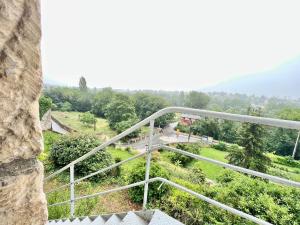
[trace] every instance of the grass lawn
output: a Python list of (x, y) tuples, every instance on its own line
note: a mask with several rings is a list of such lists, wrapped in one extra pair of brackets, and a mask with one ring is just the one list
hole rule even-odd
[(79, 116), (83, 113), (77, 112), (66, 112), (54, 111), (53, 110), (52, 115), (62, 123), (78, 131), (79, 132), (96, 134), (102, 141), (104, 141), (116, 135), (117, 133), (110, 128), (108, 124), (107, 120), (106, 120), (102, 118), (96, 118), (97, 120), (96, 127), (96, 131), (94, 131), (94, 127), (93, 126), (89, 127), (84, 125), (79, 121)]
[[(224, 170), (222, 167), (208, 162), (202, 161), (197, 161), (195, 160), (188, 166), (191, 167), (195, 166), (201, 168), (204, 173), (208, 179), (215, 180), (216, 180), (217, 177), (221, 175)], [(225, 157), (228, 155), (228, 152), (220, 151), (213, 148), (209, 148), (208, 147), (204, 148), (201, 148), (201, 150), (200, 155), (205, 157), (213, 159), (224, 162), (228, 162)]]

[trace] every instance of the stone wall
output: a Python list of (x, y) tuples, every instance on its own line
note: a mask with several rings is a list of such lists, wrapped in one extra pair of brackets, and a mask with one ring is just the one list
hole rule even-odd
[(51, 109), (47, 111), (43, 116), (41, 120), (41, 125), (42, 131), (44, 131), (51, 130), (52, 128), (52, 122), (51, 113)]
[(36, 225), (46, 224), (47, 214), (46, 200), (43, 191), (43, 168), (36, 158), (43, 148), (40, 123), (38, 112), (38, 100), (42, 86), (40, 54), (40, 40), (41, 36), (40, 19), (40, 4), (39, 0), (0, 0), (0, 221), (1, 225), (17, 225), (21, 224)]

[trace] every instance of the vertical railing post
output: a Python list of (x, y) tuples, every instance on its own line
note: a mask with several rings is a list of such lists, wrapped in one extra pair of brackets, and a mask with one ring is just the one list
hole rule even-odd
[(144, 192), (143, 205), (143, 209), (145, 210), (147, 205), (148, 195), (149, 181), (150, 169), (151, 157), (152, 143), (153, 139), (154, 125), (155, 120), (151, 120), (150, 123), (149, 141), (148, 146), (146, 150), (147, 151), (146, 160), (146, 166), (145, 179)]
[(299, 130), (298, 134), (294, 148), (292, 158), (295, 159), (298, 145), (299, 142), (300, 132)]
[(71, 165), (70, 168), (70, 214), (71, 218), (74, 218), (75, 210), (75, 197), (74, 180), (74, 165)]

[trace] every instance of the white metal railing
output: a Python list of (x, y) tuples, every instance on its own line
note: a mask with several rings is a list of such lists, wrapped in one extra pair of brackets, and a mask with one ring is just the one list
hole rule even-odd
[[(178, 149), (163, 145), (159, 145), (153, 146), (154, 120), (168, 113), (184, 113), (188, 114), (234, 121), (253, 123), (270, 126), (291, 129), (300, 130), (300, 122), (251, 116), (209, 111), (178, 107), (170, 107), (161, 110), (149, 117), (138, 123), (132, 127), (96, 148), (45, 178), (45, 182), (68, 169), (70, 170), (70, 183), (51, 190), (47, 194), (53, 193), (69, 186), (70, 188), (70, 200), (50, 205), (48, 207), (52, 207), (66, 204), (70, 204), (70, 211), (71, 217), (74, 217), (75, 205), (75, 201), (78, 201), (82, 199), (95, 197), (101, 195), (123, 190), (142, 185), (144, 185), (144, 191), (143, 208), (146, 209), (147, 204), (149, 183), (159, 181), (172, 186), (188, 193), (211, 204), (221, 208), (258, 224), (271, 224), (253, 216), (240, 211), (195, 192), (175, 183), (160, 177), (149, 179), (151, 158), (151, 152), (157, 148), (161, 148), (188, 156), (198, 160), (206, 161), (223, 167), (247, 174), (267, 179), (273, 182), (294, 187), (300, 188), (300, 183), (293, 181), (270, 175), (247, 169), (211, 159), (197, 155)], [(97, 152), (118, 141), (129, 134), (140, 128), (150, 123), (149, 143), (146, 152), (142, 153), (98, 171), (81, 178), (75, 180), (74, 175), (74, 167), (77, 163), (82, 161), (91, 156)], [(136, 183), (110, 190), (89, 195), (77, 197), (75, 195), (75, 184), (86, 179), (101, 173), (105, 172), (128, 162), (144, 156), (146, 154), (146, 171), (144, 180)]]

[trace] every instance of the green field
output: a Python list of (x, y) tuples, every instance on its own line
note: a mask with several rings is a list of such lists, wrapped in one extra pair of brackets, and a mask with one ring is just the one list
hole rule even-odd
[(93, 126), (86, 126), (79, 121), (79, 117), (83, 114), (79, 112), (65, 112), (53, 111), (52, 114), (54, 117), (62, 123), (79, 132), (84, 133), (90, 133), (95, 134), (102, 140), (106, 140), (116, 135), (116, 132), (111, 129), (108, 124), (107, 120), (106, 120), (102, 118), (96, 118), (97, 120), (96, 124), (96, 128), (95, 132)]

